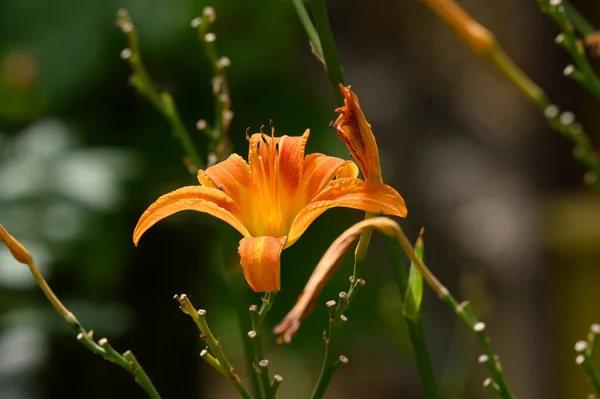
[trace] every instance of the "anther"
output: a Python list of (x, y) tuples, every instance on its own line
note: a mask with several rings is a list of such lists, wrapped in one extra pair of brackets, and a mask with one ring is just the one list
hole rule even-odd
[(250, 127), (247, 127), (245, 132), (246, 138), (246, 140), (250, 140)]
[(220, 191), (224, 191), (224, 189), (222, 185), (218, 185), (217, 187)]
[(265, 126), (263, 125), (261, 125), (260, 129), (260, 133), (264, 133), (264, 130)]

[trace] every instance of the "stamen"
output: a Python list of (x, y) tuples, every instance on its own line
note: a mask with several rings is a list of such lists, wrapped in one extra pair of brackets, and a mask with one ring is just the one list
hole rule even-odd
[[(264, 142), (266, 147), (268, 148), (268, 142), (265, 137), (261, 134), (261, 138), (263, 142)], [(262, 131), (262, 128), (261, 129)], [(264, 132), (263, 133), (264, 135)]]
[(264, 127), (266, 126), (262, 125), (260, 128), (260, 133), (263, 133), (264, 135)]
[(260, 140), (257, 144), (257, 153), (259, 153), (260, 149)]
[(273, 120), (271, 118), (269, 122), (271, 129), (271, 137), (274, 138), (275, 129)]
[(246, 136), (246, 140), (249, 141), (250, 141), (250, 127), (247, 127), (245, 132)]
[(275, 150), (276, 148), (276, 155), (279, 156), (279, 143), (276, 143)]

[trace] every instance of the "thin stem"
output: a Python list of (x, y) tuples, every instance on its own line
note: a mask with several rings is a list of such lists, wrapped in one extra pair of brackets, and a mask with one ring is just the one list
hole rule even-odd
[(333, 34), (330, 26), (325, 3), (325, 0), (311, 0), (311, 7), (315, 23), (322, 49), (327, 75), (330, 81), (337, 105), (342, 106), (344, 99), (342, 94), (339, 90), (339, 84), (344, 84), (344, 79), (342, 69), (339, 60)]
[(576, 359), (576, 363), (581, 366), (583, 370), (588, 377), (597, 393), (600, 394), (600, 379), (593, 364), (592, 359), (595, 352), (596, 346), (600, 332), (600, 325), (594, 323), (590, 328), (586, 341), (580, 341), (575, 344), (575, 350), (579, 353)]
[(202, 16), (194, 19), (191, 24), (197, 31), (199, 39), (204, 48), (205, 53), (210, 62), (213, 69), (212, 88), (215, 106), (214, 113), (214, 117), (212, 126), (204, 120), (199, 121), (197, 127), (212, 141), (212, 150), (215, 153), (217, 160), (225, 158), (228, 154), (230, 148), (228, 134), (232, 119), (234, 114), (231, 109), (231, 99), (226, 69), (231, 64), (229, 58), (220, 56), (215, 45), (216, 35), (211, 32), (212, 25), (216, 19), (216, 15), (213, 7), (205, 7), (203, 11)]
[(104, 359), (116, 364), (127, 371), (134, 376), (137, 383), (147, 394), (150, 399), (160, 399), (160, 396), (149, 377), (147, 375), (140, 364), (130, 351), (128, 351), (121, 355), (111, 346), (106, 338), (102, 338), (97, 343), (93, 339), (93, 332), (85, 329), (77, 319), (73, 313), (67, 309), (54, 293), (42, 275), (37, 268), (33, 259), (25, 247), (23, 246), (0, 224), (0, 240), (5, 243), (16, 260), (22, 263), (27, 264), (35, 280), (51, 304), (68, 325), (70, 325), (77, 334), (77, 340), (84, 346), (93, 353), (102, 356)]
[[(418, 370), (424, 394), (426, 398), (431, 399), (439, 397), (432, 364), (430, 358), (428, 349), (422, 324), (420, 317), (410, 318), (405, 315), (404, 319), (406, 323)], [(408, 282), (407, 267), (400, 252), (395, 237), (386, 237), (386, 244), (391, 265), (401, 297), (405, 300), (408, 290)]]
[(416, 253), (414, 249), (399, 225), (396, 225), (397, 229), (395, 237), (400, 247), (421, 273), (425, 280), (436, 293), (440, 299), (450, 306), (458, 317), (476, 336), (485, 354), (480, 357), (480, 362), (486, 366), (494, 381), (500, 387), (500, 396), (505, 399), (516, 399), (516, 397), (510, 388), (504, 376), (502, 367), (498, 357), (494, 353), (492, 349), (490, 340), (485, 330), (486, 328), (485, 324), (479, 321), (472, 310), (469, 302), (464, 302), (460, 304), (430, 271)]
[[(574, 116), (568, 112), (560, 113), (559, 109), (547, 96), (542, 89), (538, 86), (517, 66), (503, 50), (492, 33), (476, 21), (453, 0), (421, 0), (427, 7), (450, 26), (456, 34), (475, 54), (487, 59), (500, 71), (532, 102), (538, 107), (545, 117), (550, 127), (562, 135), (571, 142), (574, 148), (573, 155), (580, 164), (589, 171), (585, 176), (585, 183), (600, 190), (600, 159), (592, 146), (589, 138), (580, 125), (574, 122)], [(597, 86), (600, 94), (600, 85), (592, 84), (593, 88)]]
[(230, 382), (242, 397), (246, 399), (251, 399), (251, 396), (233, 367), (223, 352), (220, 340), (215, 338), (206, 321), (206, 311), (202, 309), (196, 310), (186, 295), (182, 294), (174, 297), (179, 303), (182, 311), (187, 314), (193, 319), (201, 333), (200, 337), (205, 341), (213, 355), (218, 361), (221, 370), (218, 371), (227, 376)]
[(596, 28), (575, 8), (569, 0), (563, 0), (562, 2), (566, 13), (568, 18), (573, 24), (573, 25), (582, 36), (586, 36), (591, 35), (597, 32)]
[(157, 110), (159, 110), (171, 126), (174, 135), (180, 142), (191, 163), (197, 168), (203, 168), (205, 164), (197, 151), (188, 131), (183, 123), (173, 100), (170, 94), (166, 92), (159, 93), (151, 79), (142, 61), (137, 33), (128, 12), (124, 9), (120, 9), (117, 15), (117, 24), (127, 38), (129, 47), (121, 52), (122, 58), (128, 61), (133, 71), (131, 81), (134, 86), (139, 92), (147, 97)]
[(267, 399), (275, 399), (275, 392), (272, 388), (269, 374), (268, 361), (265, 357), (262, 341), (263, 327), (265, 317), (273, 305), (277, 292), (267, 292), (262, 299), (262, 303), (260, 311), (256, 305), (250, 306), (250, 313), (252, 322), (253, 330), (247, 334), (250, 339), (254, 350), (254, 371), (258, 376), (262, 383), (262, 392)]
[(298, 16), (303, 26), (311, 44), (314, 51), (319, 59), (324, 62), (323, 52), (319, 36), (313, 23), (308, 13), (303, 0), (294, 0), (292, 1)]

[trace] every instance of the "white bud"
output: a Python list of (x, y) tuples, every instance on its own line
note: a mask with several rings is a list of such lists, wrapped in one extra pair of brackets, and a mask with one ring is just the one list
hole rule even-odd
[(347, 320), (348, 320), (346, 316), (342, 314), (341, 316), (340, 314), (340, 318), (342, 322), (347, 322)]
[(259, 361), (259, 366), (263, 368), (264, 368), (268, 367), (269, 361), (267, 359), (263, 359)]
[(279, 374), (275, 374), (273, 377), (273, 378), (276, 382), (281, 383), (283, 381), (283, 377), (280, 375)]
[(486, 378), (488, 379), (485, 379), (483, 383), (483, 387), (487, 387), (486, 388), (492, 383), (492, 379), (490, 378)]
[(575, 359), (576, 364), (579, 365), (583, 364), (585, 360), (585, 356), (583, 355), (578, 355)]
[(229, 67), (231, 64), (230, 58), (223, 56), (219, 58), (218, 63), (223, 67)]
[(554, 118), (559, 114), (559, 110), (558, 106), (554, 105), (549, 105), (549, 106), (545, 108), (544, 113), (545, 116), (550, 119)]
[(563, 73), (565, 76), (569, 76), (570, 75), (574, 72), (575, 68), (574, 65), (570, 64), (564, 68)]
[(344, 364), (348, 364), (349, 360), (346, 356), (342, 355), (339, 356), (339, 361)]
[(581, 340), (577, 342), (576, 342), (574, 347), (576, 352), (582, 352), (586, 350), (588, 346), (588, 343), (585, 341)]
[(200, 17), (196, 17), (190, 22), (190, 26), (193, 28), (198, 28), (201, 24), (202, 23), (202, 19)]
[(590, 328), (590, 331), (594, 334), (600, 334), (600, 325), (598, 324), (592, 324)]
[(555, 39), (555, 43), (557, 44), (561, 44), (564, 40), (565, 37), (563, 33), (561, 33), (557, 35)]
[(203, 357), (209, 352), (205, 349), (203, 349), (200, 353), (200, 357)]
[(326, 306), (329, 308), (331, 308), (336, 305), (336, 301), (334, 300), (330, 300), (326, 302)]
[(247, 334), (250, 339), (254, 339), (257, 335), (256, 331), (252, 330), (247, 333)]
[[(207, 126), (207, 121), (203, 119), (200, 119), (196, 124), (196, 128), (199, 130), (204, 130)], [(255, 306), (254, 304), (253, 306)]]
[(128, 48), (126, 48), (121, 51), (120, 56), (123, 60), (125, 60), (129, 59), (132, 55), (132, 50)]
[(214, 33), (210, 32), (205, 34), (204, 39), (205, 41), (211, 43), (209, 42), (214, 42), (216, 39), (216, 35)]
[(197, 312), (199, 316), (205, 316), (206, 314), (206, 310), (202, 309), (199, 309)]
[(213, 7), (208, 6), (203, 9), (203, 15), (206, 16), (211, 24), (216, 19), (216, 15), (215, 11)]
[(550, 0), (549, 4), (552, 6), (556, 7), (557, 6), (561, 5), (562, 1), (563, 0)]
[(479, 332), (484, 331), (486, 327), (485, 323), (481, 322), (477, 322), (473, 327), (473, 329), (475, 332)]
[(564, 125), (568, 125), (572, 124), (575, 120), (575, 115), (571, 112), (567, 111), (562, 113), (561, 114), (559, 118), (560, 122)]
[(489, 361), (489, 356), (485, 354), (483, 354), (478, 357), (478, 362), (482, 364), (483, 364)]

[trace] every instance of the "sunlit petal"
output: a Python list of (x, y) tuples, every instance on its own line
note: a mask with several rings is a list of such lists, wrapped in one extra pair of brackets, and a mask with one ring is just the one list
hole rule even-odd
[(249, 166), (243, 158), (236, 154), (232, 154), (225, 160), (216, 164), (205, 171), (201, 170), (198, 171), (198, 179), (201, 184), (208, 187), (218, 188), (231, 197), (238, 206), (243, 205), (244, 196), (250, 185), (250, 170)]
[(334, 124), (338, 131), (338, 135), (346, 144), (352, 155), (357, 162), (364, 176), (365, 180), (371, 183), (382, 183), (381, 172), (378, 149), (377, 144), (370, 125), (367, 121), (365, 116), (361, 108), (357, 97), (352, 91), (351, 86), (345, 87), (340, 84), (340, 89), (344, 97), (345, 105), (335, 110), (340, 114)]
[(358, 170), (354, 162), (318, 153), (314, 153), (307, 156), (304, 161), (304, 168), (302, 180), (306, 201), (311, 201), (318, 193), (322, 191), (329, 182), (337, 175), (338, 178), (357, 177)]
[(245, 237), (240, 241), (238, 250), (244, 274), (249, 285), (256, 292), (280, 291), (280, 257), (287, 237), (273, 237), (263, 236), (261, 237)]
[(245, 236), (249, 235), (248, 231), (244, 225), (239, 221), (236, 215), (240, 213), (240, 209), (227, 194), (217, 189), (200, 186), (190, 186), (184, 187), (162, 196), (149, 207), (140, 218), (134, 230), (133, 236), (133, 240), (136, 246), (143, 233), (157, 222), (175, 213), (185, 210), (192, 210), (209, 214), (225, 221)]
[(291, 246), (303, 233), (314, 220), (327, 210), (334, 207), (344, 207), (363, 210), (369, 212), (404, 217), (408, 214), (404, 200), (397, 191), (388, 185), (380, 184), (370, 184), (358, 179), (347, 178), (333, 181), (304, 208), (299, 212), (291, 226), (286, 247)]

